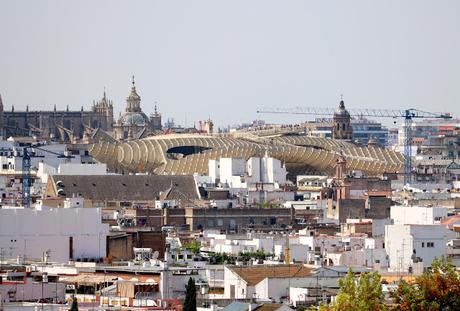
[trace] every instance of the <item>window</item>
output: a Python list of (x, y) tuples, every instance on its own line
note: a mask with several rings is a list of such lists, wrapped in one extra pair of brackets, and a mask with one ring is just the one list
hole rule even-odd
[(434, 242), (427, 242), (427, 247), (429, 248), (433, 248), (434, 246)]
[(4, 170), (8, 169), (8, 165), (7, 164), (3, 164), (2, 167)]
[(236, 224), (236, 220), (234, 219), (230, 219), (229, 222), (229, 229), (231, 230), (235, 230), (237, 226)]
[(423, 241), (422, 243), (422, 248), (426, 247), (425, 246), (425, 243)]

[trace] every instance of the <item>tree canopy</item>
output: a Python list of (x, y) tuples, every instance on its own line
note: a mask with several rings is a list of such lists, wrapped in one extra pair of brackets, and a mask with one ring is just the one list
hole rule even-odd
[(196, 288), (194, 279), (190, 277), (188, 283), (186, 287), (186, 296), (183, 305), (183, 311), (196, 311)]
[(350, 269), (345, 277), (339, 280), (339, 284), (340, 288), (337, 296), (334, 302), (329, 305), (320, 307), (320, 310), (327, 311), (372, 311), (387, 310), (384, 300), (384, 295), (382, 289), (380, 275), (376, 272), (367, 272), (363, 273), (357, 278), (351, 269)]
[(201, 248), (201, 244), (200, 242), (195, 240), (190, 242), (185, 245), (185, 249), (190, 251), (194, 253), (195, 254), (199, 253)]
[(76, 297), (74, 296), (72, 296), (72, 303), (70, 308), (69, 311), (78, 311), (78, 302)]
[(412, 311), (413, 310), (428, 310), (432, 311), (439, 310), (460, 310), (460, 278), (454, 265), (443, 256), (439, 259), (435, 259), (432, 264), (431, 268), (424, 272), (421, 276), (417, 277), (414, 283), (410, 284), (404, 281), (400, 283), (396, 291), (391, 294), (395, 303), (394, 310)]

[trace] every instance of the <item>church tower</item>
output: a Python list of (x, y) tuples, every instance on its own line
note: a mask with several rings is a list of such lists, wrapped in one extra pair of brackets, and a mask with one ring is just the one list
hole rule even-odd
[[(96, 102), (93, 102), (92, 111), (100, 114), (105, 117), (105, 124), (104, 128), (107, 128), (107, 131), (112, 131), (113, 121), (114, 123), (113, 112), (113, 101), (107, 98), (105, 88), (104, 89), (103, 96), (101, 100)], [(100, 125), (96, 126), (91, 125), (95, 128), (100, 127)]]
[(162, 122), (161, 115), (158, 111), (157, 109), (157, 105), (155, 103), (154, 109), (154, 113), (150, 114), (150, 122), (152, 130), (162, 130)]
[(132, 78), (132, 83), (131, 92), (129, 96), (128, 96), (126, 100), (127, 102), (126, 112), (141, 112), (140, 104), (141, 100), (140, 96), (138, 95), (136, 90), (134, 76)]
[(126, 140), (136, 138), (140, 134), (144, 135), (146, 132), (151, 130), (151, 124), (150, 120), (147, 116), (142, 110), (140, 105), (141, 99), (136, 90), (135, 82), (133, 77), (131, 90), (129, 95), (126, 99), (126, 107), (125, 112), (121, 114), (116, 124), (114, 124), (113, 128), (114, 138), (121, 140)]
[(345, 105), (343, 100), (341, 100), (338, 108), (335, 112), (333, 116), (333, 124), (332, 137), (333, 139), (350, 140), (352, 139), (352, 133), (351, 118), (349, 112), (346, 110)]

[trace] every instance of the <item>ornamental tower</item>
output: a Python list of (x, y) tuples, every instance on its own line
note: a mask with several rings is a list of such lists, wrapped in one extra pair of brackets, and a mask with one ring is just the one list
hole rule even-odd
[(346, 110), (345, 105), (343, 99), (340, 101), (339, 108), (335, 112), (333, 116), (333, 123), (332, 138), (335, 139), (347, 140), (351, 140), (352, 136), (352, 132), (351, 119), (349, 112)]

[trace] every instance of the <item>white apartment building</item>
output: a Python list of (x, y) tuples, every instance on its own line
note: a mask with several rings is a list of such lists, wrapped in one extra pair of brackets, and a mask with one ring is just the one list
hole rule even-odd
[(205, 244), (207, 250), (218, 253), (237, 254), (240, 252), (248, 252), (263, 251), (266, 253), (273, 253), (276, 244), (283, 243), (283, 237), (279, 237), (266, 234), (259, 234), (255, 235), (251, 234), (243, 235), (238, 235), (216, 234), (210, 232), (205, 234)]
[(432, 207), (410, 206), (392, 206), (390, 212), (390, 217), (393, 221), (393, 224), (413, 224), (426, 225), (439, 224), (442, 218), (447, 217), (447, 213), (448, 209), (445, 207)]
[(446, 242), (455, 235), (445, 226), (440, 224), (440, 221), (447, 216), (447, 208), (443, 207), (398, 206), (392, 206), (390, 213), (392, 224), (385, 226), (385, 247), (389, 260), (389, 271), (406, 272), (417, 262), (422, 262), (424, 267), (430, 266), (434, 258), (446, 255)]
[(106, 256), (106, 240), (109, 230), (108, 224), (102, 224), (101, 217), (101, 208), (58, 208), (39, 210), (19, 208), (0, 208), (0, 246), (4, 250), (4, 259), (22, 258), (27, 260), (43, 258), (44, 251), (48, 253), (50, 261), (65, 263), (73, 259), (85, 258), (92, 259), (102, 258)]
[(208, 164), (209, 174), (213, 181), (218, 180), (223, 184), (227, 184), (231, 188), (246, 188), (251, 184), (262, 183), (269, 184), (284, 185), (286, 182), (286, 176), (287, 172), (285, 167), (279, 160), (269, 157), (251, 157), (246, 161), (240, 158), (221, 158), (218, 160), (210, 160)]
[(393, 225), (387, 225), (385, 229), (385, 247), (389, 260), (389, 270), (397, 272), (406, 272), (417, 262), (423, 262), (424, 267), (429, 267), (435, 257), (445, 256), (447, 249), (446, 244), (449, 239), (453, 238), (453, 232), (449, 230), (443, 225), (404, 224), (397, 224)]
[[(73, 155), (72, 158), (66, 158), (58, 156), (66, 153), (66, 144), (54, 144), (52, 145), (44, 145), (37, 149), (32, 147), (28, 150), (31, 154), (31, 166), (32, 170), (37, 170), (40, 163), (44, 163), (52, 167), (56, 168), (63, 163), (81, 163), (81, 159), (79, 155)], [(24, 153), (23, 147), (17, 146), (13, 144), (6, 144), (6, 146), (4, 141), (0, 148), (0, 174), (17, 174), (22, 172), (23, 153)]]

